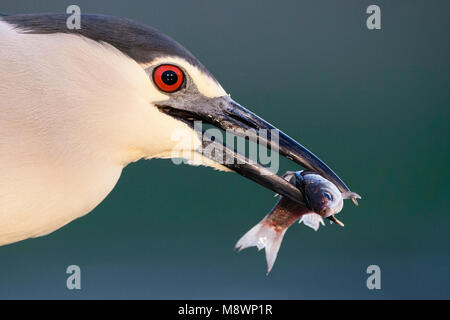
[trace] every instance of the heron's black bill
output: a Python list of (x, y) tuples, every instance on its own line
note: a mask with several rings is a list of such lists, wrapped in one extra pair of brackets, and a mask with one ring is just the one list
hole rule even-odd
[[(219, 104), (222, 108), (221, 112), (215, 112), (211, 123), (222, 129), (230, 131), (235, 134), (240, 136), (247, 137), (256, 143), (263, 144), (270, 149), (277, 151), (278, 153), (308, 169), (312, 170), (320, 174), (325, 178), (333, 183), (343, 192), (349, 191), (349, 189), (341, 179), (322, 161), (310, 151), (299, 143), (260, 117), (246, 109), (227, 97), (229, 101)], [(263, 130), (264, 134), (260, 134)]]
[[(157, 105), (160, 110), (194, 127), (194, 121), (198, 120), (208, 123), (238, 136), (244, 137), (282, 155), (307, 169), (315, 171), (333, 183), (343, 192), (350, 190), (341, 179), (322, 161), (306, 148), (272, 125), (235, 102), (228, 96), (209, 98), (201, 96), (196, 99), (187, 101), (183, 97), (177, 98), (176, 97)], [(218, 160), (216, 155), (203, 154), (232, 170), (280, 194), (300, 203), (304, 203), (302, 193), (294, 186), (257, 163), (224, 146), (225, 156), (242, 160), (241, 163), (222, 163), (223, 154)], [(218, 142), (206, 141), (206, 144)]]

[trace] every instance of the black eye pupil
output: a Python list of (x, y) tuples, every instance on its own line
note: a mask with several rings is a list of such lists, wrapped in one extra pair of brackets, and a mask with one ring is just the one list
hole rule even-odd
[(177, 75), (174, 71), (168, 70), (166, 71), (164, 71), (161, 76), (161, 80), (162, 80), (164, 84), (168, 85), (172, 85), (176, 84), (178, 80), (178, 76)]

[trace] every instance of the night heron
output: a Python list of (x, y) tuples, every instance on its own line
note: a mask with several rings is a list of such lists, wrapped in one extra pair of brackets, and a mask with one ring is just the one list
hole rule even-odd
[[(275, 129), (273, 126), (233, 101), (217, 81), (195, 57), (178, 43), (155, 29), (124, 19), (100, 15), (81, 15), (81, 29), (67, 29), (66, 15), (50, 14), (0, 15), (0, 245), (47, 234), (94, 209), (112, 191), (125, 165), (143, 158), (172, 158), (175, 145), (180, 143), (172, 138), (177, 129), (186, 132), (194, 142), (180, 146), (183, 154), (197, 154), (204, 142), (193, 124), (196, 119), (258, 142), (257, 137), (251, 129)], [(223, 150), (230, 157), (240, 158), (244, 162), (218, 163), (216, 158), (202, 155), (194, 163), (236, 172), (280, 194), (301, 202), (299, 190), (277, 175), (268, 173), (264, 167), (238, 154), (230, 147)], [(278, 141), (266, 138), (269, 147), (278, 149), (280, 154), (307, 168), (314, 170), (337, 185), (342, 192), (349, 190), (336, 174), (309, 151), (280, 131)]]

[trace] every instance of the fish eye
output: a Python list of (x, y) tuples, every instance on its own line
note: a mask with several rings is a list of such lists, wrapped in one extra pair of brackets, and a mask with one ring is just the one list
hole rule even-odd
[(333, 199), (332, 195), (328, 192), (323, 192), (323, 194), (328, 200), (332, 201)]
[(172, 93), (180, 89), (184, 81), (184, 75), (181, 69), (177, 66), (168, 64), (164, 64), (159, 66), (154, 69), (153, 74), (153, 80), (156, 86), (161, 90), (165, 92)]

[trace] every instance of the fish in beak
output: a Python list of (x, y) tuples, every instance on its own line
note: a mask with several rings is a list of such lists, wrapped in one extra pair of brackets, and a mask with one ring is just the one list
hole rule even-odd
[(262, 220), (239, 239), (235, 246), (240, 251), (249, 247), (255, 246), (260, 250), (265, 249), (267, 265), (267, 274), (271, 271), (275, 261), (285, 233), (292, 224), (297, 221), (302, 222), (307, 226), (317, 231), (321, 224), (325, 225), (323, 218), (326, 218), (343, 227), (343, 223), (334, 216), (343, 209), (343, 200), (353, 197), (360, 198), (359, 194), (353, 193), (341, 193), (336, 186), (326, 179), (314, 172), (307, 170), (306, 171), (288, 172), (283, 175), (283, 179), (290, 184), (295, 185), (298, 189), (302, 191), (304, 206), (288, 198), (281, 196), (277, 203), (273, 208)]

